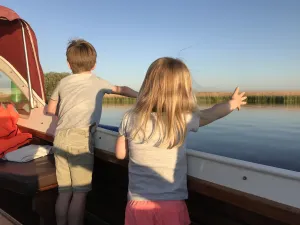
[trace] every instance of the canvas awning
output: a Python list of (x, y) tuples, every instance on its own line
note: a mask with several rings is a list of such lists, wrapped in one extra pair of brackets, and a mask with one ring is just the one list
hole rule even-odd
[(22, 76), (39, 96), (45, 102), (44, 75), (39, 60), (37, 41), (36, 37), (34, 32), (30, 26), (25, 20), (21, 19), (17, 13), (10, 9), (4, 6), (0, 6), (0, 56), (4, 57)]

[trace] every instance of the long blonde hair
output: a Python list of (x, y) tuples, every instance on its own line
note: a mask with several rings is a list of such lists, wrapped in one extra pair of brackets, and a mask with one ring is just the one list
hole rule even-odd
[[(153, 134), (160, 130), (160, 142), (159, 146), (165, 145), (169, 148), (177, 147), (183, 144), (186, 134), (186, 114), (194, 112), (197, 108), (197, 103), (192, 90), (192, 83), (190, 73), (186, 65), (181, 60), (168, 57), (164, 57), (156, 60), (149, 67), (138, 95), (137, 102), (129, 114), (134, 114), (134, 125), (130, 133), (130, 138), (134, 139), (137, 135), (142, 133), (143, 142), (149, 140)], [(152, 133), (147, 137), (145, 133), (146, 127), (152, 113), (155, 113), (155, 119)]]

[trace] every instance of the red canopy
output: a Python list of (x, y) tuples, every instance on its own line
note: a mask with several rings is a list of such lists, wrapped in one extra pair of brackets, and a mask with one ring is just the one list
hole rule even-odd
[(31, 85), (34, 91), (45, 101), (44, 80), (44, 75), (39, 61), (37, 41), (36, 38), (35, 33), (27, 22), (19, 17), (19, 15), (12, 10), (3, 6), (0, 6), (0, 56), (4, 57), (8, 62), (14, 66), (16, 70), (20, 73), (27, 82), (31, 81)]

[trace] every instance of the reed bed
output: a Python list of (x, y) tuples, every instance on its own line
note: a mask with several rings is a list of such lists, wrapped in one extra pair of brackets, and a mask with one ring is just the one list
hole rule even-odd
[[(246, 94), (248, 98), (247, 100), (248, 104), (277, 104), (296, 105), (300, 105), (300, 91), (295, 91), (291, 92), (247, 92)], [(196, 94), (198, 104), (213, 104), (227, 101), (231, 98), (231, 93), (223, 92), (202, 92)], [(134, 104), (137, 99), (125, 97), (117, 95), (106, 95), (103, 100), (103, 104)]]
[(133, 104), (137, 101), (135, 100), (137, 99), (133, 98), (118, 96), (120, 97), (117, 96), (113, 97), (104, 97), (102, 102), (105, 104)]
[[(247, 100), (248, 104), (291, 104), (300, 105), (300, 91), (281, 92), (277, 91), (278, 92), (247, 92), (246, 94), (248, 98)], [(231, 96), (231, 93), (221, 92), (205, 92), (201, 93), (197, 93), (196, 95), (198, 102), (203, 103), (217, 103), (229, 100)]]
[[(246, 92), (248, 98), (247, 100), (248, 104), (275, 104), (296, 105), (300, 105), (300, 91), (296, 92)], [(198, 104), (213, 104), (227, 101), (231, 98), (231, 93), (221, 92), (202, 92), (196, 94)], [(134, 104), (137, 100), (134, 98), (130, 98), (117, 95), (105, 95), (103, 102), (105, 104)], [(0, 92), (0, 102), (6, 102), (10, 99), (10, 95), (5, 94)]]

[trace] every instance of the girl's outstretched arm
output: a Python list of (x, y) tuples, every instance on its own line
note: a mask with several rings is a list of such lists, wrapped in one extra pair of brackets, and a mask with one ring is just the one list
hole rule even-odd
[(199, 127), (204, 126), (226, 116), (236, 109), (240, 110), (241, 106), (247, 104), (245, 100), (248, 98), (245, 96), (245, 92), (239, 94), (239, 87), (237, 87), (234, 92), (230, 101), (226, 103), (217, 104), (215, 105), (211, 108), (203, 110), (200, 111), (200, 120)]

